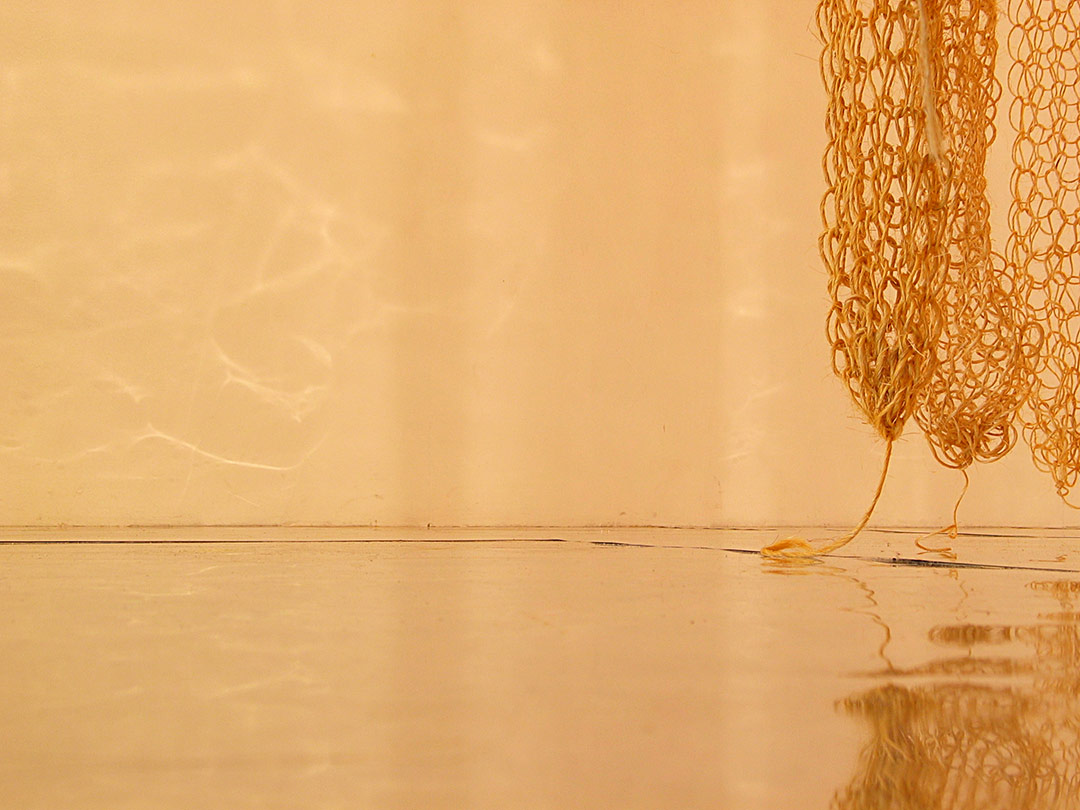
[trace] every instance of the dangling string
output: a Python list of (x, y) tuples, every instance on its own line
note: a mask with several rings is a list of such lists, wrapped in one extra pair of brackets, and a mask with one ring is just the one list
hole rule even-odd
[(923, 551), (919, 553), (939, 553), (951, 559), (956, 559), (956, 554), (951, 547), (947, 546), (938, 548), (926, 546), (922, 543), (929, 538), (944, 534), (955, 540), (958, 535), (958, 510), (968, 490), (970, 482), (969, 474), (966, 469), (961, 469), (964, 479), (964, 485), (954, 507), (952, 514), (952, 524), (924, 535), (915, 540), (915, 545)]
[(889, 467), (894, 440), (890, 439), (887, 444), (882, 471), (872, 502), (860, 521), (851, 531), (836, 539), (815, 547), (804, 539), (795, 537), (786, 538), (761, 549), (761, 555), (773, 558), (805, 558), (829, 553), (842, 547), (855, 538), (867, 525), (882, 493)]

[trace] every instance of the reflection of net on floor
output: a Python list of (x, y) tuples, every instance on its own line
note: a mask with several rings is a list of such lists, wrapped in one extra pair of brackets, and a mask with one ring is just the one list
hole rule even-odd
[[(939, 808), (946, 810), (957, 808), (1080, 808), (1080, 628), (1070, 603), (1080, 583), (1036, 583), (1032, 586), (1062, 598), (1061, 622), (1017, 627), (962, 625), (934, 628), (929, 637), (938, 645), (964, 649), (968, 654), (945, 658), (917, 667), (888, 673), (891, 678), (934, 678), (934, 684), (913, 686), (891, 683), (842, 701), (841, 709), (869, 724), (870, 739), (860, 754), (855, 778), (835, 795), (832, 806), (838, 810), (861, 808)], [(973, 650), (1013, 644), (1022, 646), (1022, 657), (973, 655)], [(1007, 677), (1018, 683), (1005, 686), (972, 684), (970, 676)]]
[(1070, 727), (1050, 719), (1037, 697), (970, 685), (945, 685), (910, 689), (891, 685), (845, 702), (844, 709), (870, 723), (874, 740), (861, 753), (856, 778), (834, 798), (833, 808), (899, 809), (958, 808), (1016, 810), (1023, 808), (1076, 808), (1076, 791), (1080, 786), (1080, 759), (1075, 724)]
[[(1066, 0), (1010, 0), (1008, 50), (1009, 117), (1015, 131), (1009, 236), (1002, 254), (994, 250), (990, 232), (986, 172), (987, 153), (993, 141), (1000, 88), (994, 74), (998, 56), (996, 0), (819, 0), (817, 20), (823, 43), (821, 69), (828, 96), (821, 254), (828, 271), (831, 302), (826, 329), (835, 368), (859, 411), (887, 444), (882, 482), (886, 476), (892, 445), (911, 417), (920, 425), (939, 463), (958, 470), (1003, 457), (1014, 445), (1021, 422), (1038, 466), (1050, 472), (1063, 498), (1080, 476), (1080, 278), (1072, 267), (1080, 242), (1080, 5)], [(867, 522), (881, 492), (880, 482), (868, 511), (850, 534), (817, 548), (796, 539), (774, 544), (765, 553), (794, 556), (830, 551), (851, 540)]]
[(969, 685), (944, 685), (911, 689), (891, 685), (846, 701), (843, 708), (871, 724), (873, 740), (861, 754), (855, 779), (834, 797), (833, 808), (877, 810), (884, 808), (1002, 810), (1076, 808), (1080, 803), (1080, 721), (1073, 712), (1079, 707), (1071, 700)]

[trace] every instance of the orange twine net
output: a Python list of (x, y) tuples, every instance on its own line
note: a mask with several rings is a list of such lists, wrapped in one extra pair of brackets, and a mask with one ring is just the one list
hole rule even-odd
[(985, 163), (994, 137), (1000, 87), (995, 77), (997, 8), (993, 0), (820, 0), (816, 20), (824, 44), (820, 65), (829, 100), (826, 114), (825, 191), (821, 207), (824, 229), (819, 245), (829, 276), (830, 307), (826, 327), (834, 368), (859, 411), (887, 443), (884, 471), (868, 511), (850, 533), (816, 547), (798, 538), (784, 539), (762, 550), (767, 556), (809, 556), (841, 548), (866, 526), (881, 494), (891, 452), (909, 417), (915, 417), (939, 463), (965, 472), (972, 463), (1000, 459), (1015, 445), (1020, 418), (1038, 466), (1051, 472), (1063, 498), (1080, 476), (1080, 282), (1071, 268), (1080, 243), (1080, 4), (1063, 0), (1010, 0), (1010, 118), (1016, 131), (1009, 238), (1004, 257), (992, 249)]
[(921, 0), (891, 5), (850, 0), (820, 0), (816, 21), (824, 43), (821, 61), (822, 77), (830, 97), (826, 114), (827, 146), (823, 162), (827, 188), (821, 206), (824, 229), (818, 244), (828, 271), (831, 303), (826, 325), (833, 366), (857, 408), (888, 445), (879, 485), (869, 509), (852, 532), (816, 548), (800, 538), (784, 539), (762, 550), (768, 556), (808, 556), (837, 549), (854, 538), (868, 522), (882, 490), (893, 445), (920, 403), (920, 396), (939, 367), (938, 349), (944, 332), (944, 293), (948, 275), (948, 207), (951, 175), (937, 109), (935, 73), (940, 73), (930, 41), (935, 29)]
[(1059, 495), (1064, 499), (1076, 484), (1080, 469), (1080, 280), (1075, 263), (1080, 247), (1080, 4), (1066, 0), (1011, 0), (1008, 8), (1012, 27), (1007, 41), (1012, 63), (1007, 79), (1012, 96), (1008, 118), (1016, 132), (1012, 155), (1010, 230), (1006, 251), (1010, 263), (1027, 282), (1026, 297), (1046, 337), (1031, 384), (1030, 407), (1025, 414), (1025, 436), (1031, 447), (1036, 466), (1052, 475)]
[(995, 78), (997, 9), (993, 0), (925, 0), (925, 17), (929, 24), (933, 73), (952, 182), (947, 205), (947, 277), (940, 304), (944, 314), (944, 328), (937, 348), (938, 366), (921, 393), (915, 417), (926, 436), (936, 460), (948, 467), (965, 470), (975, 461), (988, 462), (1003, 457), (1018, 438), (1014, 420), (1030, 389), (1032, 357), (1037, 353), (1040, 332), (1032, 323), (1015, 267), (992, 250), (986, 175), (987, 151), (995, 136), (995, 119), (1000, 87)]
[(864, 417), (889, 444), (899, 437), (916, 407), (919, 393), (937, 369), (936, 351), (943, 329), (942, 299), (946, 275), (946, 232), (947, 170), (925, 127), (926, 104), (919, 53), (920, 28), (914, 2), (901, 14), (880, 3), (863, 12), (855, 0), (822, 0), (817, 21), (827, 43), (822, 58), (822, 75), (831, 95), (825, 120), (829, 141), (823, 164), (828, 187), (820, 207), (825, 228), (818, 245), (829, 272), (829, 292), (832, 302), (826, 325), (833, 367)]

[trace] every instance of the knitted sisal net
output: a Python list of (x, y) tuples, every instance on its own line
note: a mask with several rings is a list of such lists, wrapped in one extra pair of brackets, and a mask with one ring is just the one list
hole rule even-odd
[(1080, 248), (1080, 5), (1066, 0), (1012, 0), (1009, 9), (1009, 114), (1016, 133), (1009, 236), (1004, 256), (992, 248), (986, 174), (987, 153), (993, 142), (1000, 86), (995, 76), (998, 49), (996, 0), (819, 0), (817, 24), (824, 45), (820, 64), (828, 97), (820, 252), (828, 271), (831, 302), (826, 328), (835, 370), (858, 409), (886, 443), (883, 471), (869, 508), (850, 533), (816, 546), (794, 537), (762, 549), (769, 556), (807, 556), (832, 551), (853, 539), (867, 524), (882, 491), (894, 443), (913, 416), (940, 464), (966, 472), (971, 463), (998, 460), (1014, 446), (1021, 421), (1039, 467), (1050, 471), (1063, 498), (1080, 473), (1080, 278), (1073, 273), (1073, 257)]
[(1076, 261), (1080, 246), (1080, 10), (1080, 4), (1066, 0), (1010, 0), (1009, 11), (1012, 27), (1007, 44), (1013, 63), (1009, 72), (1009, 84), (1013, 97), (1008, 116), (1017, 135), (1013, 147), (1012, 200), (1007, 254), (1009, 262), (1030, 286), (1028, 300), (1046, 335), (1037, 370), (1033, 376), (1029, 413), (1025, 420), (1025, 433), (1038, 468), (1049, 471), (1062, 498), (1075, 486), (1080, 469), (1080, 277)]
[(991, 246), (986, 173), (987, 151), (995, 136), (996, 103), (1001, 90), (994, 76), (997, 49), (995, 0), (925, 0), (925, 12), (930, 25), (933, 74), (951, 176), (951, 186), (947, 206), (947, 278), (941, 297), (945, 326), (937, 350), (938, 366), (921, 395), (915, 416), (938, 462), (963, 471), (975, 461), (992, 461), (1005, 455), (1016, 442), (1015, 419), (1030, 387), (1031, 359), (1038, 349), (1039, 330), (1032, 324), (1025, 293), (1015, 271)]

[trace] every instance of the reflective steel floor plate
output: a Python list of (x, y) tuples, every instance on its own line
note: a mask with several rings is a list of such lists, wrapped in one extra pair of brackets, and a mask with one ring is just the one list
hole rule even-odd
[(0, 786), (0, 806), (14, 808), (312, 807), (317, 808), (1062, 808), (1080, 804), (1080, 542), (1061, 536), (988, 532), (950, 542), (957, 558), (918, 552), (914, 534), (871, 532), (832, 558), (801, 564), (768, 562), (751, 551), (777, 538), (778, 532), (636, 530), (367, 533), (360, 540), (332, 530), (190, 533), (161, 530), (82, 536), (25, 532), (0, 546)]

